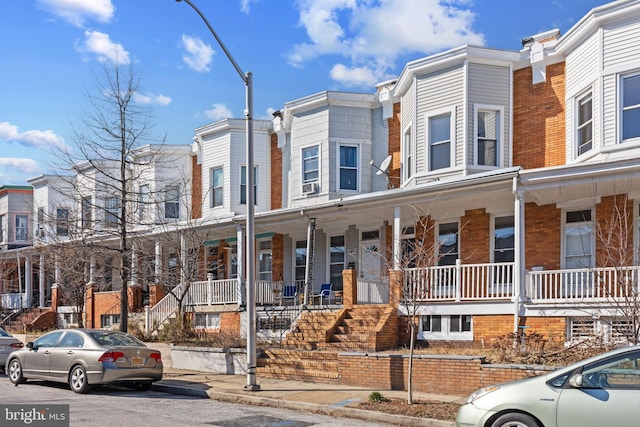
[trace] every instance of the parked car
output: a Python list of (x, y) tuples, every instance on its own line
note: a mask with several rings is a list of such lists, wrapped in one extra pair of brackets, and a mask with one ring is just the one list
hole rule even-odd
[(163, 374), (163, 364), (160, 352), (149, 348), (141, 341), (129, 334), (117, 331), (94, 329), (62, 329), (50, 332), (29, 343), (25, 347), (10, 354), (5, 366), (5, 370), (11, 382), (17, 385), (25, 382), (29, 379), (38, 379), (68, 383), (72, 391), (79, 393), (86, 393), (93, 384), (123, 383), (140, 390), (148, 390), (152, 383), (161, 379)]
[(632, 346), (616, 350), (593, 357), (545, 375), (503, 384), (482, 388), (470, 395), (466, 402), (458, 411), (456, 421), (457, 427), (561, 427), (572, 426), (589, 427), (616, 426), (635, 426), (638, 422), (635, 410), (640, 402), (640, 346)]
[(4, 368), (6, 362), (9, 355), (13, 352), (23, 347), (23, 343), (2, 328), (0, 328), (0, 366)]

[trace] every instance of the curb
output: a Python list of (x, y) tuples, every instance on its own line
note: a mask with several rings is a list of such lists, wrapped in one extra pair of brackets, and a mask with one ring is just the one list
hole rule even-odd
[(180, 395), (185, 395), (233, 403), (259, 405), (321, 414), (333, 416), (338, 416), (405, 426), (440, 427), (456, 427), (454, 422), (434, 419), (410, 417), (354, 408), (320, 405), (304, 402), (294, 402), (281, 399), (223, 392), (208, 390), (203, 390), (196, 388), (162, 384), (154, 384), (150, 389)]

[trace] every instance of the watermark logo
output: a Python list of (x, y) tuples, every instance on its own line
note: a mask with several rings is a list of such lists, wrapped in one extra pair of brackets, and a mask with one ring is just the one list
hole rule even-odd
[(13, 404), (11, 405), (0, 405), (0, 425), (8, 427), (24, 426), (47, 427), (69, 427), (69, 404), (43, 405)]

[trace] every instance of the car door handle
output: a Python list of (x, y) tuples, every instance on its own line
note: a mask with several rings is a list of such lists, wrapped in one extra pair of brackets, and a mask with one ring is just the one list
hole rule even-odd
[(76, 353), (72, 350), (69, 350), (68, 349), (67, 354), (73, 354)]

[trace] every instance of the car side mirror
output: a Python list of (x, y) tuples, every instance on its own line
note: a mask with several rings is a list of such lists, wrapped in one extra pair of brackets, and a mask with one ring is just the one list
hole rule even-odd
[(34, 343), (32, 342), (28, 342), (26, 345), (26, 346), (29, 350), (33, 350), (34, 348)]
[(578, 374), (571, 376), (569, 380), (569, 385), (572, 387), (577, 388), (581, 388), (583, 385), (583, 375), (581, 374)]

